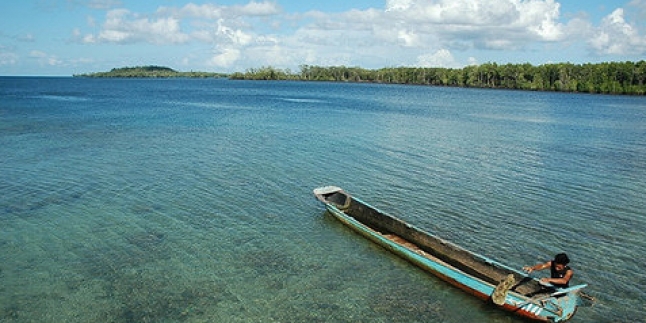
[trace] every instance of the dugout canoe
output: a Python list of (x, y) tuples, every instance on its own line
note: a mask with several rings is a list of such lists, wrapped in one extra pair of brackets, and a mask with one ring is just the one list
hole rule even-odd
[(346, 192), (338, 186), (325, 186), (314, 189), (313, 193), (318, 200), (325, 204), (327, 211), (343, 223), (362, 235), (411, 263), (474, 296), (488, 302), (501, 309), (531, 320), (545, 322), (564, 322), (571, 318), (575, 313), (579, 303), (579, 292), (588, 285), (584, 284), (563, 289), (541, 284), (539, 280), (521, 271), (460, 247), (375, 208)]

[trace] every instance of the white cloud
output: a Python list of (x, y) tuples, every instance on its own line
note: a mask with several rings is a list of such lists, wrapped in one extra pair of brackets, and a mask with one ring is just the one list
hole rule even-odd
[(89, 16), (85, 19), (87, 20), (87, 25), (91, 27), (95, 27), (97, 25), (96, 22), (95, 18), (91, 16)]
[[(340, 14), (330, 14), (315, 12), (304, 15), (310, 22), (299, 29), (296, 33), (302, 42), (315, 46), (321, 46), (321, 50), (333, 54), (346, 53), (358, 64), (367, 60), (377, 61), (380, 56), (383, 65), (396, 64), (411, 65), (419, 61), (425, 64), (430, 62), (437, 63), (429, 53), (442, 53), (441, 50), (456, 51), (464, 51), (477, 49), (492, 50), (522, 50), (537, 42), (549, 43), (566, 40), (565, 26), (560, 20), (560, 5), (552, 0), (536, 0), (528, 1), (506, 0), (387, 0), (384, 9), (353, 10)], [(458, 65), (454, 59), (444, 64)], [(356, 52), (354, 48), (362, 48), (362, 52)]]
[(646, 0), (633, 0), (627, 5), (630, 7), (634, 8), (639, 19), (643, 20), (646, 19)]
[(523, 6), (519, 6), (518, 9), (522, 10), (521, 19), (526, 20), (528, 30), (535, 33), (541, 39), (545, 41), (559, 41), (564, 35), (563, 30), (563, 25), (558, 22), (560, 14), (560, 4), (550, 0), (543, 2), (529, 2)]
[(195, 35), (197, 38), (205, 41), (214, 43), (215, 51), (217, 53), (208, 60), (207, 65), (223, 68), (228, 68), (233, 66), (237, 61), (241, 59), (243, 50), (245, 49), (249, 50), (249, 45), (258, 37), (252, 34), (244, 32), (240, 29), (235, 29), (226, 25), (226, 21), (221, 18), (217, 21), (217, 26), (214, 33), (207, 32), (203, 32), (199, 35)]
[(217, 19), (223, 16), (222, 10), (223, 12), (224, 7), (211, 4), (207, 4), (199, 5), (192, 3), (190, 3), (181, 8), (169, 7), (160, 7), (157, 11), (157, 15), (162, 16), (172, 16), (180, 18), (194, 18)]
[(432, 54), (420, 55), (417, 59), (417, 65), (424, 67), (457, 67), (457, 63), (455, 59), (449, 50), (445, 49), (441, 49)]
[(74, 59), (70, 61), (73, 65), (86, 64), (93, 63), (96, 61), (92, 58), (88, 58), (82, 57), (80, 58)]
[(212, 57), (208, 63), (211, 66), (223, 68), (227, 68), (231, 66), (240, 58), (241, 54), (240, 50), (233, 48), (225, 48)]
[[(589, 40), (588, 45), (600, 55), (638, 54), (646, 51), (646, 43), (637, 26), (629, 22), (620, 8), (595, 27), (586, 15), (562, 15), (560, 3), (553, 0), (386, 0), (383, 7), (334, 13), (315, 11), (299, 13), (284, 13), (275, 1), (254, 1), (239, 5), (221, 5), (214, 3), (189, 3), (179, 7), (160, 7), (152, 13), (138, 13), (123, 9), (108, 10), (103, 22), (88, 18), (86, 28), (99, 28), (92, 33), (74, 30), (73, 38), (82, 43), (157, 44), (190, 44), (199, 50), (191, 52), (190, 62), (203, 62), (206, 66), (244, 69), (250, 67), (273, 65), (284, 68), (294, 68), (301, 64), (318, 65), (357, 65), (370, 68), (397, 65), (411, 65), (456, 67), (478, 63), (477, 54), (487, 52), (520, 52), (543, 47), (555, 47)], [(632, 0), (631, 6), (644, 6), (645, 0)], [(175, 55), (183, 58), (188, 54)], [(455, 57), (464, 57), (461, 62)]]
[(253, 36), (239, 29), (234, 29), (224, 25), (225, 22), (224, 19), (218, 20), (218, 25), (216, 35), (221, 42), (230, 43), (234, 45), (244, 46), (248, 44), (253, 40)]
[(63, 8), (67, 9), (77, 7), (86, 7), (91, 9), (102, 10), (118, 7), (122, 5), (122, 1), (118, 0), (41, 0), (35, 2), (38, 6), (47, 10), (50, 10)]
[[(252, 1), (244, 5), (223, 6), (208, 3), (203, 4), (188, 3), (182, 7), (161, 7), (153, 14), (141, 14), (132, 12), (127, 9), (115, 9), (107, 11), (105, 19), (98, 32), (83, 35), (76, 31), (72, 34), (75, 40), (85, 43), (141, 43), (164, 44), (179, 44), (188, 42), (193, 40), (207, 43), (223, 41), (244, 45), (252, 40), (251, 34), (235, 27), (237, 25), (252, 29), (252, 25), (244, 21), (245, 18), (264, 17), (275, 15), (282, 12), (276, 3), (267, 1), (261, 2)], [(97, 24), (94, 18), (88, 16), (87, 21), (88, 26), (92, 27)], [(226, 20), (231, 26), (224, 26), (222, 22)], [(182, 25), (186, 22), (186, 26)]]
[(386, 0), (386, 11), (402, 11), (406, 10), (412, 6), (413, 2), (413, 0)]
[(179, 19), (171, 17), (160, 18), (152, 20), (148, 18), (140, 18), (136, 15), (125, 9), (114, 9), (107, 13), (103, 28), (97, 36), (85, 37), (85, 41), (91, 41), (123, 43), (146, 42), (156, 44), (162, 44), (183, 43), (189, 40), (189, 36), (181, 32)]
[(121, 1), (117, 0), (87, 0), (87, 4), (90, 8), (97, 9), (107, 9), (116, 7), (121, 6)]
[(241, 5), (225, 6), (208, 3), (199, 5), (193, 3), (189, 3), (180, 8), (172, 7), (161, 7), (157, 10), (157, 14), (161, 16), (172, 16), (184, 18), (197, 18), (210, 19), (229, 18), (240, 17), (269, 16), (279, 14), (281, 10), (276, 3), (267, 1), (261, 2), (252, 1), (245, 5)]
[(603, 19), (596, 35), (590, 39), (589, 44), (598, 54), (615, 55), (638, 54), (642, 54), (646, 53), (646, 37), (640, 35), (636, 27), (626, 22), (624, 18), (624, 10), (620, 8), (614, 11)]
[(28, 34), (24, 34), (17, 37), (17, 40), (24, 42), (33, 42), (36, 40), (34, 35), (31, 33), (26, 33)]
[(63, 61), (62, 61), (55, 56), (54, 55), (50, 55), (44, 52), (37, 50), (33, 50), (29, 52), (29, 57), (35, 59), (42, 65), (54, 66), (58, 66), (63, 64)]
[(19, 56), (14, 52), (8, 48), (5, 47), (0, 44), (0, 66), (13, 65), (17, 64), (19, 60)]
[(405, 23), (403, 27), (415, 26), (419, 32), (428, 35), (434, 35), (448, 44), (453, 38), (471, 39), (474, 46), (492, 43), (489, 39), (493, 38), (515, 44), (531, 41), (555, 41), (563, 38), (563, 25), (558, 22), (560, 15), (560, 5), (552, 0), (519, 1), (515, 0), (450, 0), (424, 1), (420, 0), (415, 2), (398, 0), (389, 2), (385, 14), (384, 21), (392, 20)]
[(268, 16), (277, 14), (281, 11), (277, 4), (273, 2), (266, 2), (268, 1), (261, 2), (257, 2), (253, 1), (245, 5), (240, 6), (238, 5), (230, 7), (229, 10), (233, 15), (246, 16)]
[(398, 33), (398, 39), (402, 41), (404, 46), (407, 47), (412, 47), (419, 46), (420, 44), (420, 35), (416, 34), (414, 31), (410, 30), (399, 30)]
[(30, 57), (35, 58), (46, 58), (47, 56), (47, 54), (41, 51), (36, 50), (32, 50), (29, 55)]

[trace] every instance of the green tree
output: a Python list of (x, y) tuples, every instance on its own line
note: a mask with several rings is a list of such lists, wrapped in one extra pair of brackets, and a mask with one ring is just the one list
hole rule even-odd
[(460, 69), (405, 67), (387, 67), (375, 70), (368, 70), (358, 67), (332, 66), (328, 67), (301, 65), (299, 73), (268, 67), (248, 70), (244, 73), (234, 73), (229, 77), (233, 79), (292, 80), (317, 81), (367, 82), (445, 86), (518, 89), (523, 90), (576, 92), (644, 95), (646, 91), (646, 61), (634, 62), (620, 62), (576, 65), (571, 63), (546, 64), (535, 66), (528, 63), (499, 65), (495, 62), (468, 66)]

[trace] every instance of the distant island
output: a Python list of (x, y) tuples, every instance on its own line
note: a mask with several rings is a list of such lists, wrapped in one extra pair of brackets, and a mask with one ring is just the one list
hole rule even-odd
[(234, 80), (279, 80), (376, 83), (481, 88), (604, 94), (639, 95), (646, 95), (646, 60), (636, 62), (611, 62), (591, 64), (558, 63), (535, 66), (528, 63), (499, 65), (495, 63), (488, 63), (457, 68), (392, 67), (377, 69), (366, 69), (358, 67), (334, 66), (327, 67), (304, 65), (300, 65), (300, 71), (294, 72), (290, 70), (271, 67), (252, 68), (244, 72), (238, 72), (231, 74), (203, 72), (179, 72), (168, 67), (158, 66), (147, 66), (115, 68), (110, 71), (75, 75), (77, 77), (150, 78), (170, 78), (174, 77), (193, 78), (228, 78)]
[(207, 72), (180, 72), (168, 67), (160, 66), (151, 65), (147, 66), (140, 66), (132, 67), (114, 68), (107, 72), (99, 72), (83, 74), (76, 74), (72, 76), (76, 77), (103, 78), (215, 78), (228, 77), (228, 74)]

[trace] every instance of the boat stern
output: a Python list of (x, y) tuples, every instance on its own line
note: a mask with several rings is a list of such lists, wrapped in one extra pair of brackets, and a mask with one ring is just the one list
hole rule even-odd
[(578, 305), (578, 296), (577, 291), (568, 293), (531, 302), (526, 301), (519, 304), (515, 302), (511, 302), (511, 309), (522, 316), (535, 320), (547, 322), (564, 322), (570, 319), (576, 312)]

